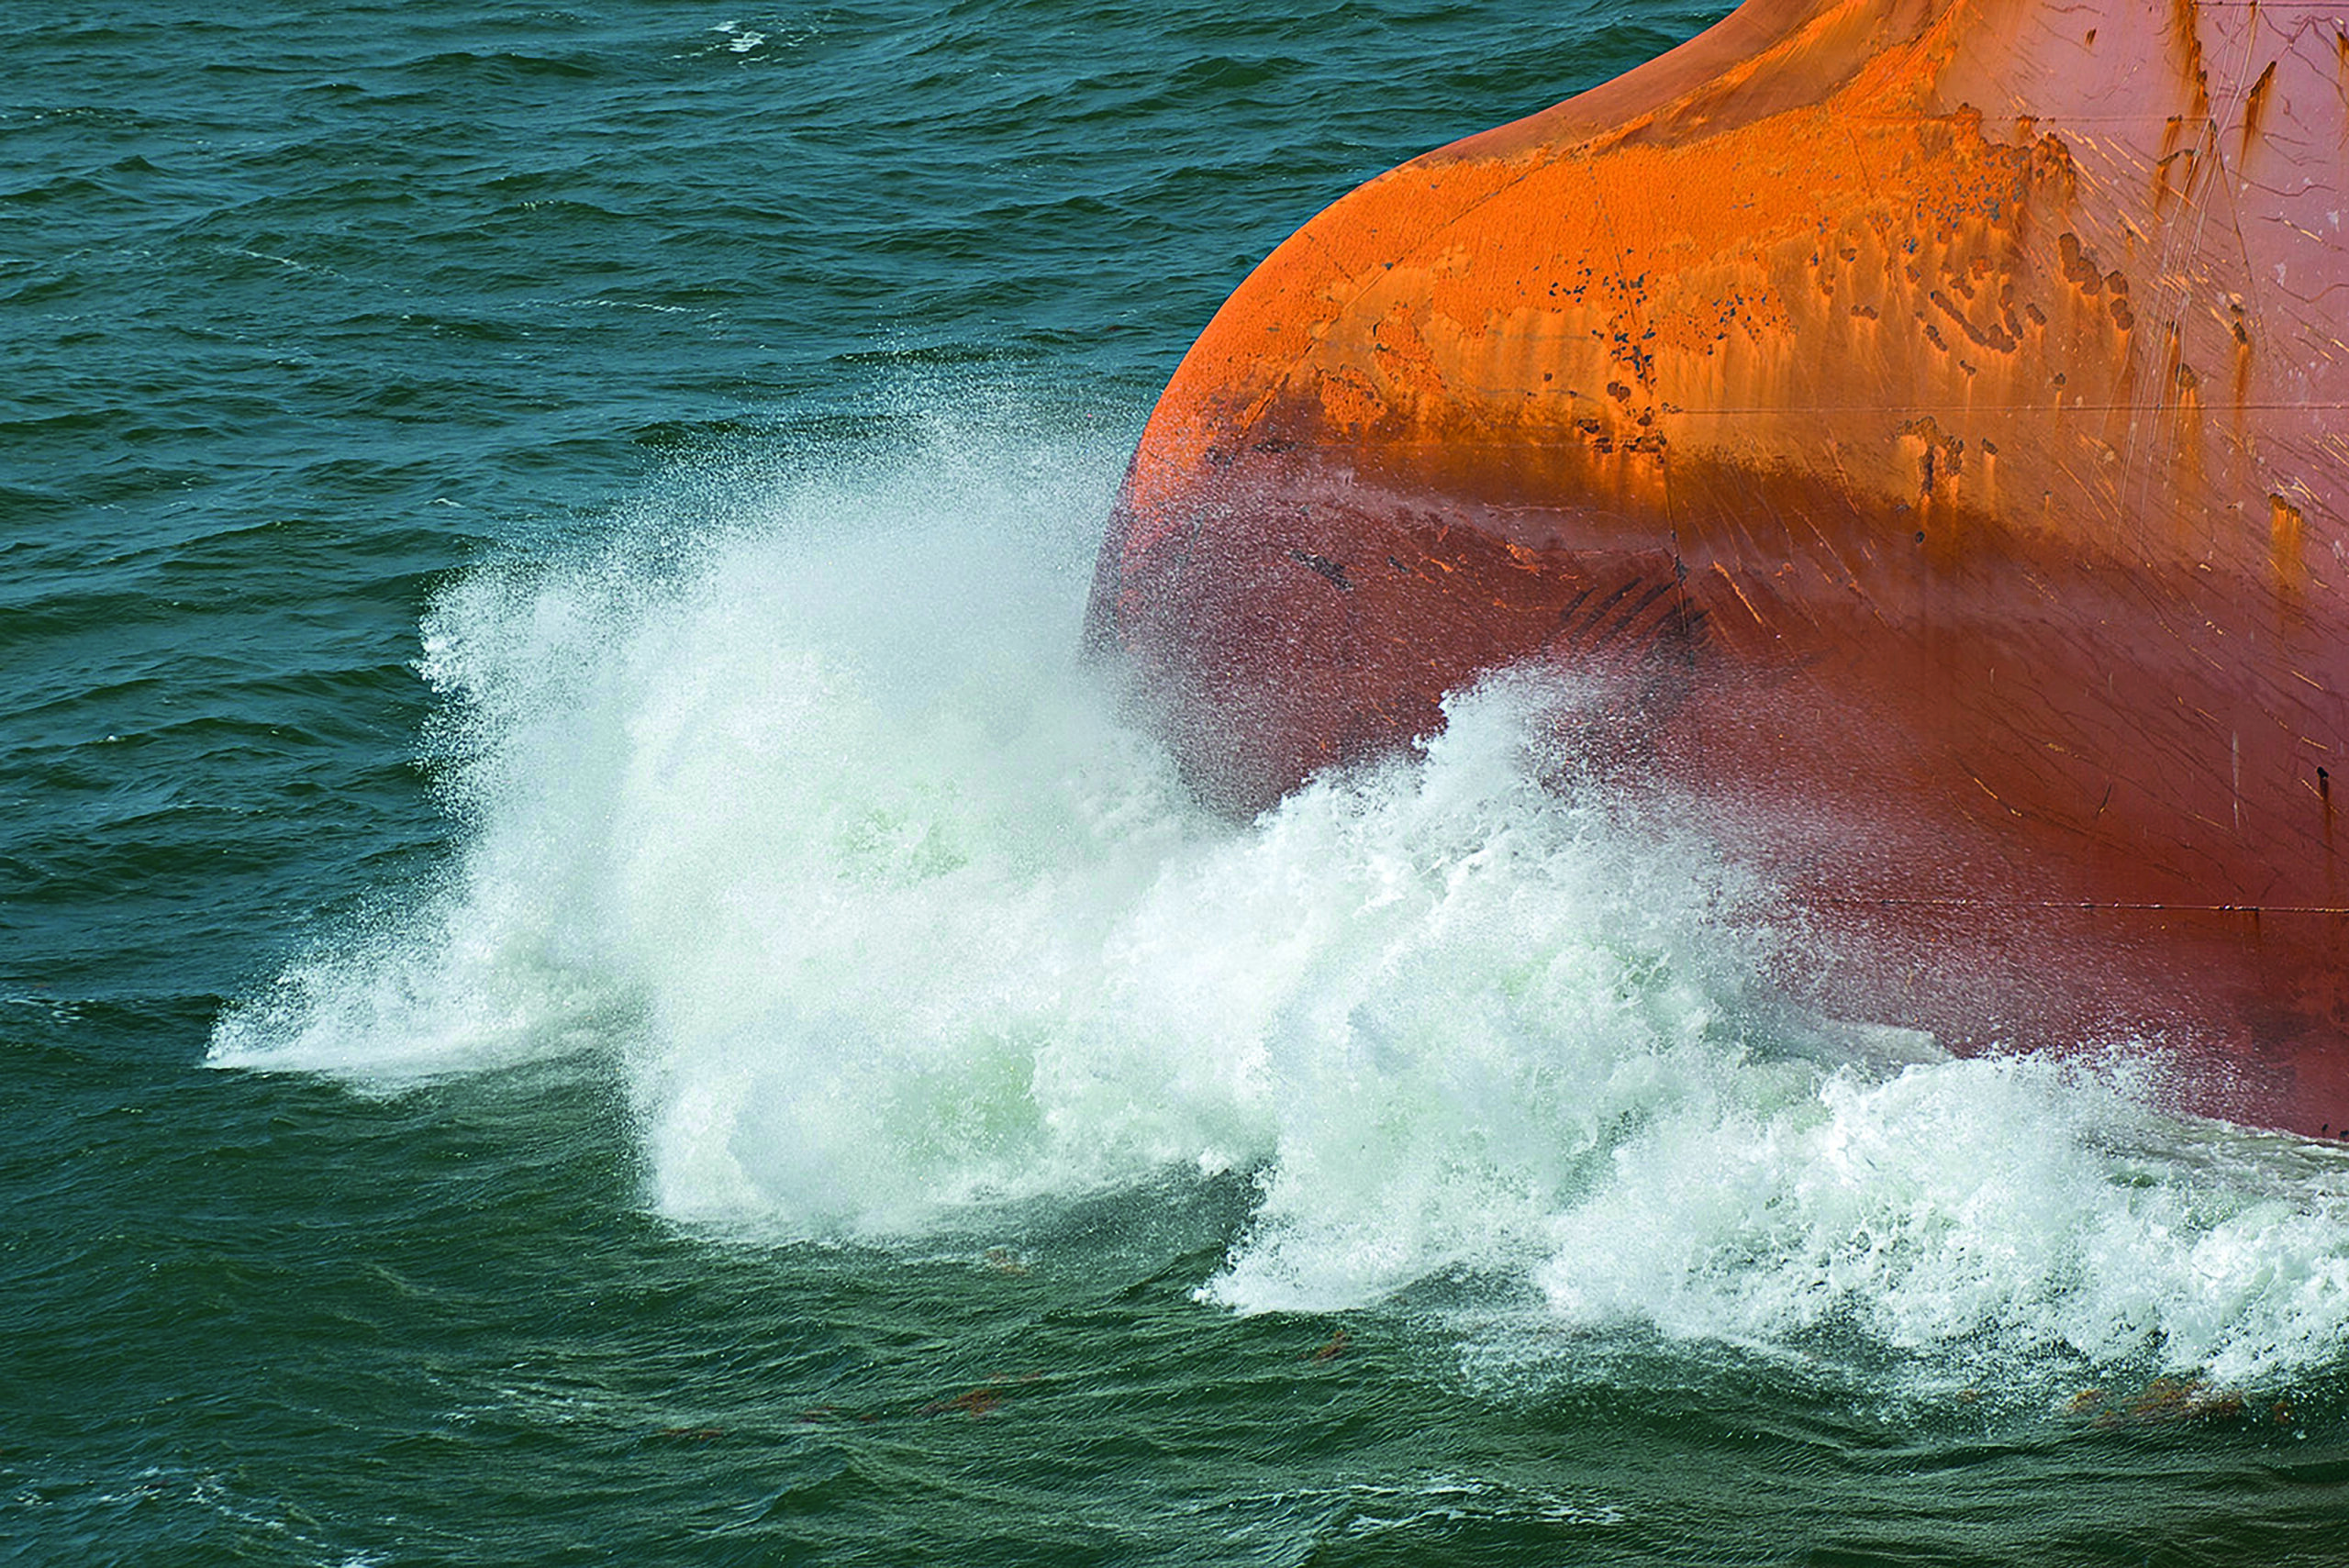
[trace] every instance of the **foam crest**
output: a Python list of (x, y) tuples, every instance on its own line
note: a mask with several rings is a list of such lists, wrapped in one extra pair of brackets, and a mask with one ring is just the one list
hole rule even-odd
[(2101, 1365), (2134, 1362), (2240, 1383), (2337, 1360), (2349, 1312), (2349, 1168), (2284, 1140), (2173, 1122), (2148, 1109), (2126, 1066), (2067, 1067), (2040, 1059), (1989, 1059), (1910, 1066), (1885, 1082), (1836, 1072), (1807, 1095), (1725, 1108), (1675, 1107), (1618, 1150), (1609, 1180), (1556, 1218), (1537, 1278), (1558, 1317), (1585, 1328), (1631, 1318), (1678, 1334), (1772, 1346), (1858, 1336), (1882, 1348), (1959, 1358), (1971, 1376), (2057, 1362)]
[(1436, 1279), (1495, 1282), (1527, 1308), (1485, 1337), (1497, 1351), (1630, 1322), (1675, 1336), (1785, 1347), (1853, 1339), (1886, 1352), (2037, 1365), (2132, 1362), (2246, 1381), (2335, 1362), (2349, 1323), (2349, 1173), (2312, 1146), (2164, 1119), (2121, 1066), (1943, 1059), (1898, 1038), (1802, 1017), (1775, 999), (1769, 975), (1804, 950), (1759, 887), (1661, 802), (1584, 776), (1573, 743), (1607, 693), (1520, 672), (1453, 696), (1443, 729), (1412, 756), (1316, 780), (1246, 826), (1204, 815), (1074, 649), (1090, 550), (1122, 452), (962, 427), (907, 449), (679, 476), (591, 556), (492, 566), (452, 587), (428, 619), (423, 669), (447, 705), (434, 738), (460, 849), (438, 883), (357, 918), (217, 1025), (219, 1063), (332, 1073), (372, 1089), (561, 1054), (596, 1052), (629, 1087), (656, 1206), (681, 1219), (776, 1238), (903, 1237), (963, 1222), (977, 1206), (1162, 1185), (1170, 1168), (1252, 1173), (1261, 1201), (1201, 1298), (1243, 1311), (1353, 1308)]

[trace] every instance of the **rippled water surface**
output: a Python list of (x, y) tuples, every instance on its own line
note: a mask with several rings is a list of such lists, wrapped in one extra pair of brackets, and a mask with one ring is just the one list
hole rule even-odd
[(2166, 1118), (2125, 1062), (1947, 1061), (1913, 1035), (1799, 1017), (1771, 984), (1803, 939), (1753, 917), (1767, 892), (1662, 803), (1584, 784), (1556, 740), (1588, 694), (1504, 676), (1458, 695), (1422, 752), (1310, 785), (1252, 825), (1203, 814), (1074, 646), (1091, 556), (1123, 460), (1174, 361), (1248, 266), (1324, 203), (1414, 151), (1543, 106), (1654, 54), (1714, 14), (1673, 4), (883, 4), (798, 7), (165, 5), (0, 16), (0, 1557), (27, 1562), (2332, 1563), (2349, 1562), (2349, 1162), (2332, 1148)]

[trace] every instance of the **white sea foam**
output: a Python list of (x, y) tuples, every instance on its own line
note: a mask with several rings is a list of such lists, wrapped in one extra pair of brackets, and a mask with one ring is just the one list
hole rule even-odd
[(216, 1062), (330, 1073), (373, 1089), (561, 1052), (602, 1051), (634, 1097), (657, 1207), (682, 1219), (785, 1237), (917, 1235), (982, 1200), (1051, 1197), (1152, 1181), (1172, 1165), (1253, 1173), (1258, 1212), (1200, 1296), (1240, 1311), (1357, 1307), (1439, 1275), (1497, 1281), (1528, 1305), (1509, 1333), (1538, 1338), (1626, 1322), (1680, 1337), (1780, 1347), (1838, 1332), (1888, 1352), (2140, 1363), (2244, 1382), (2339, 1362), (2349, 1325), (2349, 1169), (2317, 1147), (2165, 1119), (2120, 1069), (1873, 1049), (1773, 1001), (1769, 977), (1802, 939), (1773, 929), (1763, 890), (1659, 806), (1579, 780), (1569, 750), (1575, 706), (1605, 698), (1546, 678), (1500, 676), (1447, 704), (1447, 727), (1413, 757), (1313, 783), (1252, 825), (1206, 816), (1073, 651), (1088, 556), (1120, 453), (960, 428), (915, 451), (681, 477), (597, 555), (484, 569), (450, 591), (427, 622), (424, 672), (447, 698), (443, 753), (462, 851), (443, 884), (347, 929), (218, 1025)]

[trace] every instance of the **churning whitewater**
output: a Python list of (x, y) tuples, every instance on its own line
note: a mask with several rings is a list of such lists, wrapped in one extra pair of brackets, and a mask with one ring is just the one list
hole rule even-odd
[(2163, 1117), (2129, 1071), (2024, 1058), (1950, 1061), (1915, 1035), (1808, 1018), (1775, 998), (1806, 947), (1758, 884), (1653, 801), (1586, 774), (1575, 756), (1576, 709), (1605, 695), (1507, 675), (1459, 695), (1415, 756), (1319, 779), (1245, 826), (1204, 813), (1075, 648), (1090, 550), (1123, 454), (1115, 441), (1043, 439), (1000, 420), (876, 451), (710, 463), (676, 474), (588, 552), (509, 556), (457, 580), (426, 619), (420, 671), (443, 701), (429, 748), (461, 848), (435, 884), (388, 891), (217, 1027), (215, 1063), (327, 1073), (370, 1091), (562, 1055), (621, 1074), (637, 1112), (653, 1206), (681, 1221), (764, 1240), (902, 1242), (1104, 1190), (1186, 1191), (1169, 1172), (1252, 1176), (1254, 1220), (1198, 1292), (1240, 1312), (1366, 1307), (1418, 1285), (1451, 1288), (1457, 1341), (1533, 1368), (1579, 1331), (1617, 1328), (1807, 1355), (1855, 1346), (1934, 1379), (1987, 1364), (2055, 1400), (2071, 1374), (2118, 1365), (2248, 1388), (2337, 1362), (2349, 1322), (2349, 1165), (2331, 1148)]

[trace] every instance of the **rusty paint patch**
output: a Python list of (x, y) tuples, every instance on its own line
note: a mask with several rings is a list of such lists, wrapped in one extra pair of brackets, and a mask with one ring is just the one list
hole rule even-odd
[(2181, 83), (2189, 90), (2192, 117), (2204, 120), (2209, 115), (2208, 74), (2199, 33), (2199, 7), (2197, 0), (2173, 0), (2170, 26), (2182, 51)]
[(2254, 83), (2246, 96), (2242, 136), (2243, 156), (2247, 160), (2258, 135), (2277, 64), (2271, 60)]
[(2304, 518), (2301, 510), (2279, 495), (2271, 494), (2271, 531), (2270, 547), (2271, 560), (2279, 585), (2297, 586), (2303, 574)]
[(2104, 276), (2094, 251), (2084, 248), (2076, 233), (2066, 231), (2058, 236), (2059, 263), (2063, 276), (2084, 294), (2091, 295), (2099, 294), (2104, 288)]

